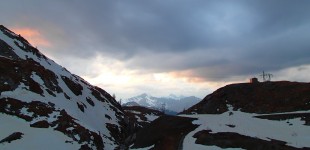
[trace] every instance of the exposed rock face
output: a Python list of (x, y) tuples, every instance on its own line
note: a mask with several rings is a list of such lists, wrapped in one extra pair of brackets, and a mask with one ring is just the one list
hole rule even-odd
[(13, 133), (0, 141), (0, 143), (5, 143), (6, 142), (10, 143), (15, 140), (21, 139), (23, 134), (24, 133), (19, 132), (15, 132)]
[(161, 116), (165, 115), (164, 113), (157, 110), (152, 109), (143, 107), (141, 106), (124, 106), (123, 108), (125, 112), (125, 115), (128, 117), (129, 121), (129, 122), (133, 123), (133, 125), (136, 131), (144, 127), (149, 124), (156, 119)]
[[(114, 149), (120, 146), (123, 142), (126, 136), (126, 124), (124, 120), (124, 113), (121, 107), (110, 94), (98, 87), (93, 86), (78, 76), (71, 73), (45, 56), (32, 46), (22, 37), (12, 32), (3, 26), (0, 26), (0, 115), (4, 115), (15, 116), (27, 122), (31, 128), (50, 129), (55, 132), (60, 132), (67, 136), (69, 142), (63, 141), (63, 144), (68, 144), (77, 145), (82, 149)], [(11, 130), (9, 126), (0, 128), (2, 130)], [(27, 139), (28, 134), (22, 135)], [(24, 133), (22, 128), (20, 133)], [(47, 139), (49, 135), (46, 135)]]
[(130, 146), (136, 139), (136, 133), (143, 128), (147, 126), (152, 122), (161, 116), (162, 116), (166, 115), (164, 113), (157, 110), (152, 109), (143, 107), (141, 106), (123, 106), (124, 111), (128, 122), (129, 123), (128, 130), (130, 134), (126, 139), (125, 143), (123, 143), (127, 146)]
[(301, 83), (295, 82), (282, 81), (278, 82), (265, 82), (253, 84), (249, 83), (236, 84), (228, 85), (217, 90), (211, 94), (207, 96), (200, 102), (182, 113), (185, 114), (192, 114), (196, 113), (201, 114), (220, 114), (224, 112), (228, 111), (227, 104), (232, 105), (235, 110), (239, 110), (243, 112), (263, 114), (270, 113), (285, 112), (289, 112), (305, 110), (310, 110), (310, 83)]

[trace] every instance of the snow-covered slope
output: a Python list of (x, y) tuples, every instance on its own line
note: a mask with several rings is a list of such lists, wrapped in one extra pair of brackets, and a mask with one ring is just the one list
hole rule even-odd
[(155, 108), (159, 110), (163, 108), (163, 106), (164, 106), (166, 110), (170, 111), (179, 112), (184, 110), (199, 102), (201, 99), (198, 98), (193, 96), (187, 96), (189, 97), (182, 96), (178, 96), (171, 94), (169, 96), (165, 97), (155, 97), (148, 94), (142, 94), (135, 97), (130, 98), (123, 101), (125, 106), (134, 104), (135, 103), (139, 104), (141, 106), (153, 108)]
[[(80, 77), (72, 74), (64, 68), (45, 56), (32, 46), (23, 38), (10, 31), (3, 26), (0, 26), (0, 111), (1, 123), (0, 130), (3, 131), (0, 136), (0, 141), (14, 132), (21, 132), (22, 136), (20, 140), (15, 140), (10, 143), (5, 141), (0, 144), (0, 149), (10, 149), (31, 147), (35, 149), (41, 149), (42, 143), (46, 149), (56, 149), (57, 146), (62, 145), (69, 149), (77, 149), (77, 147), (83, 149), (115, 149), (121, 144), (124, 137), (124, 114), (120, 105), (113, 99), (111, 95), (99, 88), (91, 85)], [(35, 142), (39, 139), (48, 141), (42, 142)], [(52, 142), (47, 144), (50, 136)]]
[[(309, 116), (310, 111), (302, 112), (304, 111), (297, 112), (283, 113), (280, 115), (289, 114), (300, 114), (300, 117), (290, 118), (291, 119), (275, 120), (265, 119), (261, 118), (262, 114), (246, 113), (238, 110), (234, 111), (232, 106), (228, 106), (229, 110), (222, 114), (206, 114), (184, 115), (179, 115), (184, 120), (185, 118), (192, 119), (192, 126), (187, 124), (189, 122), (180, 122), (181, 118), (177, 118), (173, 121), (167, 119), (163, 120), (159, 123), (154, 122), (148, 127), (139, 131), (148, 136), (138, 134), (137, 140), (131, 149), (147, 150), (151, 147), (155, 149), (168, 149), (200, 150), (211, 149), (209, 150), (232, 149), (257, 149), (272, 150), (276, 149), (280, 150), (285, 149), (310, 149), (310, 145), (309, 141), (310, 135), (310, 126), (304, 118), (306, 112)], [(188, 132), (187, 128), (192, 128), (196, 125), (193, 130)], [(178, 130), (177, 127), (187, 127)], [(141, 138), (146, 139), (141, 143)], [(156, 128), (156, 130), (152, 130), (152, 128)], [(144, 146), (143, 143), (147, 143)], [(172, 140), (173, 138), (177, 141)], [(158, 142), (153, 142), (157, 140)]]
[[(198, 118), (192, 123), (200, 126), (188, 134), (184, 137), (183, 148), (186, 149), (193, 149), (197, 150), (210, 149), (233, 148), (251, 149), (255, 146), (262, 149), (281, 149), (310, 148), (309, 137), (310, 139), (310, 126), (305, 124), (306, 122), (302, 116), (289, 119), (277, 120), (260, 119), (261, 114), (247, 113), (239, 111), (234, 111), (232, 106), (228, 106), (229, 111), (222, 114), (208, 114), (186, 115), (180, 115), (184, 117)], [(291, 112), (288, 114), (301, 114), (305, 112)], [(286, 112), (281, 114), (287, 114)], [(310, 113), (308, 110), (307, 113)]]
[(151, 147), (156, 150), (159, 149), (219, 149), (270, 149), (283, 150), (310, 149), (310, 145), (309, 141), (310, 137), (310, 83), (303, 83), (283, 81), (278, 82), (267, 82), (251, 84), (252, 83), (244, 83), (228, 85), (217, 90), (203, 99), (203, 100), (182, 113), (181, 115), (170, 118), (161, 117), (153, 122), (145, 128), (141, 129), (137, 135), (137, 141), (130, 147), (133, 149), (146, 149)]

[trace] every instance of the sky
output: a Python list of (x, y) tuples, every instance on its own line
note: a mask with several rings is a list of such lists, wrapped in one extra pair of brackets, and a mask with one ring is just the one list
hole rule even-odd
[(105, 0), (94, 0), (90, 1), (78, 0), (65, 1), (61, 0), (29, 0), (25, 1), (15, 0), (2, 0), (0, 7), (0, 24), (23, 36), (34, 46), (47, 56), (66, 68), (73, 73), (82, 77), (92, 84), (102, 88), (111, 94), (115, 94), (118, 99), (124, 99), (144, 93), (148, 93), (155, 96), (166, 96), (170, 94), (204, 97), (218, 88), (231, 83), (248, 82), (249, 78), (256, 77), (261, 81), (260, 75), (263, 71), (273, 74), (272, 81), (285, 80), (303, 82), (310, 82), (310, 0), (202, 0), (154, 0), (150, 1), (142, 0), (125, 1)]

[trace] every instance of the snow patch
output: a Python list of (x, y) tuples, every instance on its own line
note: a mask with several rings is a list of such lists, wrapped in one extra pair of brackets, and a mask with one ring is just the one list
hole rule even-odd
[(31, 78), (36, 82), (41, 85), (44, 85), (44, 82), (41, 77), (40, 77), (34, 72), (31, 73), (33, 74), (29, 77)]
[[(183, 145), (184, 149), (187, 149), (195, 147), (194, 149), (200, 149), (202, 145), (197, 146), (193, 137), (194, 134), (202, 130), (211, 130), (211, 133), (227, 132), (231, 132), (238, 133), (242, 135), (248, 136), (265, 140), (270, 141), (270, 139), (273, 139), (282, 141), (287, 142), (287, 145), (299, 148), (306, 147), (310, 147), (309, 138), (310, 140), (310, 127), (304, 125), (304, 121), (299, 118), (289, 120), (290, 124), (288, 124), (286, 120), (282, 121), (276, 121), (256, 118), (255, 116), (258, 116), (262, 114), (251, 114), (238, 111), (232, 111), (232, 107), (229, 105), (229, 111), (225, 113), (213, 115), (209, 114), (189, 115), (179, 115), (184, 117), (197, 118), (198, 120), (193, 121), (193, 124), (201, 125), (185, 137)], [(234, 125), (234, 128), (227, 126), (228, 125)], [(296, 113), (295, 111), (290, 113)]]
[(63, 134), (63, 133), (56, 131), (50, 128), (47, 129), (35, 128), (30, 127), (28, 123), (22, 119), (16, 117), (3, 114), (0, 113), (0, 121), (1, 119), (0, 128), (1, 132), (0, 136), (0, 140), (15, 132), (21, 132), (24, 134), (21, 139), (13, 141), (10, 143), (4, 143), (0, 144), (0, 149), (4, 150), (31, 149), (39, 149), (50, 150), (61, 149), (74, 150), (79, 149), (81, 145), (76, 142), (72, 141), (71, 143), (66, 143), (66, 141), (70, 141), (71, 139)]
[(160, 116), (157, 116), (153, 114), (146, 114), (145, 117), (146, 117), (148, 122), (151, 122), (158, 118)]
[(151, 145), (151, 146), (143, 148), (128, 148), (131, 150), (151, 150), (149, 149), (154, 148), (155, 145)]

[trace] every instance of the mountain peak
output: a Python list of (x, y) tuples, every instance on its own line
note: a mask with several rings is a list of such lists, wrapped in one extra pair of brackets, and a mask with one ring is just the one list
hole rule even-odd
[[(71, 73), (64, 68), (48, 58), (37, 49), (30, 45), (25, 39), (6, 28), (2, 25), (0, 28), (0, 70), (5, 70), (0, 72), (0, 118), (6, 118), (1, 120), (7, 124), (2, 130), (8, 135), (12, 134), (16, 129), (26, 136), (29, 135), (34, 135), (32, 141), (40, 137), (44, 141), (55, 140), (60, 132), (63, 137), (63, 141), (57, 139), (57, 145), (61, 145), (62, 147), (73, 146), (77, 149), (114, 149), (122, 143), (125, 128), (123, 126), (125, 123), (123, 111), (120, 105), (104, 90), (90, 84), (80, 77)], [(20, 147), (27, 146), (34, 143), (33, 141), (28, 142), (22, 141)], [(38, 134), (38, 131), (33, 128), (48, 128)], [(94, 114), (96, 114), (96, 121), (92, 120)], [(23, 124), (15, 123), (17, 122), (23, 122)], [(19, 140), (26, 140), (22, 138)]]
[(198, 98), (193, 96), (186, 97), (182, 96), (177, 96), (173, 94), (171, 94), (167, 97), (156, 97), (149, 95), (151, 94), (144, 93), (143, 94), (124, 100), (124, 105), (130, 105), (135, 104), (131, 102), (134, 102), (138, 104), (138, 105), (146, 107), (150, 107), (158, 109), (162, 109), (163, 105), (168, 110), (176, 112), (179, 112), (199, 102), (201, 99)]
[(186, 97), (187, 96), (180, 95), (170, 94), (166, 97), (164, 98), (168, 98), (176, 100), (180, 100)]
[(144, 93), (137, 96), (138, 97), (152, 97), (150, 94)]

